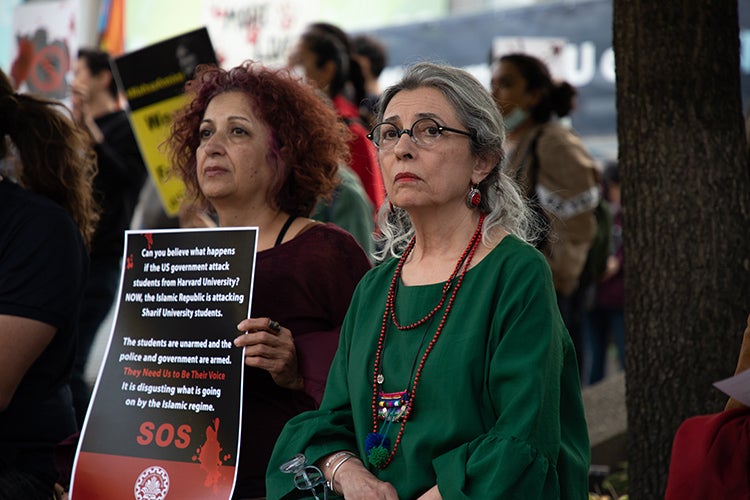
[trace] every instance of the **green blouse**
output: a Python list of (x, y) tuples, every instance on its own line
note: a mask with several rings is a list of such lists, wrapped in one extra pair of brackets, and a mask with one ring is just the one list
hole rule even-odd
[[(576, 361), (572, 343), (560, 317), (548, 265), (540, 253), (514, 236), (508, 236), (466, 275), (441, 334), (424, 364), (408, 421), (395, 456), (384, 470), (369, 467), (379, 479), (392, 483), (403, 500), (416, 498), (437, 483), (443, 499), (521, 498), (526, 499), (587, 499), (590, 452)], [(357, 287), (341, 331), (340, 343), (329, 374), (321, 408), (298, 416), (288, 422), (276, 444), (266, 477), (268, 499), (304, 497), (294, 488), (291, 475), (280, 472), (279, 466), (297, 453), (304, 453), (310, 464), (339, 449), (353, 450), (367, 463), (364, 446), (367, 435), (373, 431), (373, 369), (387, 292), (397, 262), (393, 258), (368, 272)], [(382, 356), (383, 390), (388, 393), (408, 389), (424, 352), (443, 316), (445, 306), (429, 321), (416, 330), (400, 331), (390, 324)], [(396, 315), (402, 326), (420, 319), (439, 302), (443, 283), (405, 287), (402, 282), (397, 289)], [(387, 435), (393, 444), (401, 423), (393, 422)]]

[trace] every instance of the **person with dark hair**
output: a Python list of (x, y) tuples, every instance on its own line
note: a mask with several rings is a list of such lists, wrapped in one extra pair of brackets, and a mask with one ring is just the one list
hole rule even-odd
[(81, 316), (80, 338), (78, 344), (72, 385), (79, 427), (83, 425), (92, 389), (85, 379), (86, 366), (96, 334), (111, 308), (118, 288), (124, 241), (124, 231), (129, 228), (132, 216), (142, 187), (147, 177), (147, 171), (131, 128), (126, 112), (120, 109), (117, 86), (110, 67), (110, 56), (104, 51), (84, 48), (79, 50), (75, 66), (71, 97), (74, 117), (81, 128), (89, 133), (93, 139), (98, 160), (98, 171), (94, 183), (95, 196), (102, 209), (101, 220), (95, 232), (91, 246), (91, 269)]
[(239, 323), (235, 345), (245, 350), (244, 400), (247, 407), (242, 413), (242, 434), (234, 499), (265, 497), (264, 475), (273, 446), (285, 422), (300, 412), (318, 407), (343, 320), (356, 284), (370, 266), (368, 257), (350, 235), (336, 226), (311, 220), (309, 216), (319, 199), (329, 195), (335, 187), (338, 165), (346, 159), (348, 130), (336, 117), (336, 112), (311, 87), (292, 78), (285, 70), (272, 70), (250, 62), (229, 70), (199, 65), (194, 78), (185, 85), (190, 101), (176, 117), (168, 140), (171, 162), (187, 186), (188, 201), (215, 214), (221, 226), (253, 226), (259, 229), (251, 311), (254, 316)]
[(549, 236), (537, 246), (545, 254), (551, 269), (559, 306), (567, 328), (576, 347), (579, 366), (582, 370), (584, 353), (581, 329), (583, 303), (579, 288), (579, 282), (597, 227), (594, 211), (598, 204), (600, 195), (597, 183), (597, 164), (578, 137), (558, 120), (569, 115), (574, 106), (576, 91), (568, 82), (554, 82), (546, 64), (537, 58), (526, 54), (514, 53), (502, 56), (493, 65), (491, 85), (494, 99), (503, 116), (508, 137), (508, 156), (504, 169), (522, 185), (533, 204), (549, 223)]
[(385, 500), (459, 498), (583, 499), (588, 489), (589, 443), (573, 346), (557, 309), (550, 271), (545, 259), (530, 243), (537, 237), (535, 222), (516, 183), (502, 171), (504, 136), (502, 118), (485, 86), (463, 69), (421, 62), (407, 69), (401, 81), (385, 90), (379, 106), (378, 122), (368, 135), (376, 146), (388, 196), (379, 213), (383, 262), (371, 270), (358, 285), (347, 314), (320, 408), (291, 419), (279, 437), (267, 473), (268, 498), (280, 499), (304, 498), (307, 492), (297, 491), (291, 474), (305, 464), (313, 477), (322, 472), (327, 489), (348, 499), (376, 498)]
[(303, 33), (289, 58), (289, 67), (300, 67), (306, 78), (327, 95), (338, 113), (340, 119), (348, 125), (351, 135), (349, 142), (350, 156), (349, 166), (356, 173), (376, 210), (380, 207), (384, 198), (383, 180), (378, 167), (374, 148), (367, 139), (367, 129), (359, 114), (358, 104), (365, 98), (364, 80), (359, 64), (352, 58), (350, 41), (347, 34), (336, 26), (326, 23), (312, 23)]
[(602, 177), (603, 197), (606, 201), (606, 205), (612, 217), (612, 223), (610, 227), (610, 251), (602, 274), (593, 285), (594, 289), (593, 302), (590, 309), (585, 312), (583, 332), (591, 354), (588, 377), (588, 384), (595, 384), (604, 378), (606, 371), (609, 345), (614, 341), (620, 370), (625, 369), (624, 287), (623, 220), (622, 216), (620, 172), (617, 160), (606, 162)]
[(364, 80), (364, 84), (366, 95), (363, 101), (359, 103), (360, 115), (368, 126), (373, 126), (377, 111), (377, 102), (381, 93), (381, 89), (378, 80), (387, 63), (388, 57), (388, 52), (385, 44), (373, 36), (365, 34), (360, 34), (352, 37), (353, 58), (357, 61), (361, 69)]
[(0, 194), (0, 500), (51, 500), (56, 481), (66, 486), (71, 478), (59, 476), (54, 460), (56, 445), (78, 431), (70, 387), (78, 325), (78, 316), (89, 264), (87, 245), (91, 240), (99, 213), (91, 191), (97, 164), (89, 140), (68, 117), (68, 112), (60, 103), (15, 92), (8, 77), (0, 70)]

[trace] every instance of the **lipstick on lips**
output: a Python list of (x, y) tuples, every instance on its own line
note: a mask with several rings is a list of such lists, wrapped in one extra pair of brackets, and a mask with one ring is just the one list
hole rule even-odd
[(394, 178), (394, 181), (398, 182), (399, 181), (408, 181), (419, 180), (418, 176), (409, 172), (403, 172), (396, 174)]

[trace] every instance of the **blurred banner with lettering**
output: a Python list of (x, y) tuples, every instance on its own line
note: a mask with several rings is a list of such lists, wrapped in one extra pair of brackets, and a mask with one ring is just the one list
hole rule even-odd
[(567, 73), (566, 57), (569, 52), (567, 49), (567, 41), (565, 38), (543, 37), (494, 37), (492, 44), (492, 56), (493, 60), (512, 53), (522, 53), (532, 55), (543, 61), (548, 67), (552, 78), (558, 80), (563, 80), (571, 78)]
[(308, 23), (316, 19), (318, 0), (206, 0), (204, 4), (206, 25), (215, 43), (216, 52), (222, 67), (229, 68), (240, 64), (246, 60), (260, 61), (267, 66), (279, 67), (285, 65), (287, 55)]
[(161, 145), (169, 136), (173, 116), (186, 102), (183, 85), (193, 76), (196, 66), (200, 64), (217, 64), (216, 56), (206, 28), (201, 28), (123, 55), (114, 59), (112, 69), (120, 89), (126, 97), (130, 110), (129, 117), (132, 128), (148, 170), (157, 188), (161, 202), (167, 215), (174, 216), (178, 214), (185, 188), (180, 179), (170, 174), (171, 169), (166, 152)]
[(257, 228), (219, 228), (200, 230), (127, 231), (120, 291), (112, 331), (78, 446), (70, 494), (72, 500), (139, 500), (173, 498), (179, 499), (230, 500), (234, 487), (240, 439), (244, 364), (243, 350), (234, 346), (237, 324), (250, 314), (257, 236)]

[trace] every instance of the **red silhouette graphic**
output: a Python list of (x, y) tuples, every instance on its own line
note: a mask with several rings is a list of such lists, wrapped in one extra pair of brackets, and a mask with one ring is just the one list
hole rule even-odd
[(224, 450), (218, 440), (218, 432), (220, 421), (219, 417), (213, 420), (213, 425), (209, 425), (206, 429), (206, 440), (201, 446), (196, 449), (196, 454), (192, 458), (193, 461), (200, 463), (200, 468), (206, 472), (206, 478), (203, 484), (207, 487), (212, 486), (215, 493), (218, 489), (219, 481), (221, 477), (221, 467), (225, 461), (229, 459), (231, 455), (226, 453), (222, 458), (221, 452)]
[(32, 67), (35, 57), (35, 48), (34, 43), (30, 38), (17, 36), (18, 44), (18, 54), (11, 67), (10, 75), (16, 88), (18, 88), (28, 77)]
[(134, 259), (133, 254), (131, 254), (127, 257), (126, 264), (126, 269), (130, 270), (131, 269), (134, 267)]
[(150, 250), (152, 249), (153, 245), (153, 234), (151, 233), (146, 233), (143, 235), (147, 242), (147, 249)]

